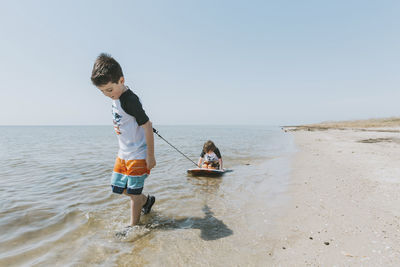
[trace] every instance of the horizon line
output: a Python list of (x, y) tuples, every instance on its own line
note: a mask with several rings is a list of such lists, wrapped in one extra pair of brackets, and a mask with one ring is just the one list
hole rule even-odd
[[(4, 124), (0, 124), (0, 127), (27, 127), (32, 126), (30, 127), (41, 126), (43, 127), (60, 126), (108, 126), (112, 127), (114, 125), (110, 124), (14, 124), (16, 125), (10, 124), (11, 125)], [(282, 126), (279, 124), (154, 124), (157, 126)]]

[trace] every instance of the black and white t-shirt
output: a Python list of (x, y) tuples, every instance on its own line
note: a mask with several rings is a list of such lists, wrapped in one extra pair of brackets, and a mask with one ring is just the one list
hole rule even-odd
[(142, 107), (138, 96), (129, 89), (122, 93), (118, 100), (113, 100), (112, 105), (113, 122), (115, 131), (117, 133), (119, 144), (119, 148), (118, 157), (125, 160), (145, 159), (147, 154), (147, 147), (145, 137), (144, 129), (140, 126), (146, 123), (149, 119)]
[(210, 162), (217, 161), (222, 157), (218, 148), (216, 148), (213, 152), (209, 153), (204, 153), (206, 152), (202, 151), (200, 156), (202, 159), (203, 157), (205, 162)]

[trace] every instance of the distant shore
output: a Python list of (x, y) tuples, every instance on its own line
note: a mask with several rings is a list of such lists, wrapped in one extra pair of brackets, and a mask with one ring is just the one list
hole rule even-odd
[(301, 130), (310, 131), (321, 131), (333, 129), (340, 130), (353, 130), (364, 131), (387, 132), (400, 132), (400, 117), (393, 117), (391, 118), (372, 119), (364, 120), (340, 121), (324, 122), (315, 124), (311, 124), (292, 126), (282, 126), (282, 128), (285, 132), (290, 131), (303, 131)]
[(346, 122), (282, 127), (289, 134), (293, 134), (298, 150), (294, 158), (289, 193), (290, 200), (275, 232), (275, 245), (270, 253), (272, 261), (275, 265), (288, 266), (330, 266), (334, 265), (343, 266), (400, 266), (400, 134), (400, 119), (392, 118), (390, 119)]

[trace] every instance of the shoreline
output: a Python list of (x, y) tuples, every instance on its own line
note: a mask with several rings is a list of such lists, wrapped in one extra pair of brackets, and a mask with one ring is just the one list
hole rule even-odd
[(298, 129), (291, 132), (292, 128), (282, 128), (293, 134), (298, 150), (295, 154), (292, 165), (292, 173), (288, 188), (289, 201), (273, 235), (274, 247), (270, 254), (272, 263), (279, 266), (308, 265), (381, 265), (391, 266), (400, 264), (400, 168), (397, 164), (400, 160), (400, 141), (397, 128), (386, 128), (384, 132), (369, 128), (357, 129), (340, 129), (310, 130)]

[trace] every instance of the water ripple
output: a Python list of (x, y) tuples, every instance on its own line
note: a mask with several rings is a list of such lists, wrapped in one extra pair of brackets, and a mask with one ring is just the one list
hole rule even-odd
[[(211, 257), (212, 251), (234, 251), (236, 245), (241, 246), (258, 239), (247, 224), (253, 217), (253, 212), (268, 217), (268, 202), (281, 195), (283, 179), (274, 175), (272, 166), (264, 166), (262, 162), (273, 162), (288, 151), (286, 147), (290, 143), (279, 131), (264, 127), (202, 127), (160, 127), (162, 135), (192, 159), (197, 162), (203, 142), (212, 138), (222, 151), (225, 167), (236, 170), (218, 179), (187, 176), (186, 170), (193, 165), (160, 139), (155, 138), (157, 166), (146, 180), (144, 192), (156, 195), (156, 204), (150, 214), (142, 217), (142, 225), (137, 227), (125, 240), (116, 239), (114, 235), (129, 223), (129, 199), (125, 196), (112, 194), (109, 183), (118, 145), (112, 127), (92, 126), (61, 127), (1, 127), (0, 139), (5, 141), (0, 152), (0, 199), (0, 266), (52, 266), (123, 265), (129, 262), (139, 265), (151, 259), (153, 265), (163, 264), (153, 257), (174, 260), (177, 265), (187, 265), (195, 259), (200, 263), (204, 260), (192, 251), (202, 251), (204, 259), (219, 258), (223, 256)], [(265, 205), (253, 206), (248, 200), (254, 197), (254, 192)], [(258, 244), (258, 253), (264, 253), (261, 240)], [(265, 226), (254, 223), (261, 230)], [(191, 260), (184, 256), (190, 254)], [(14, 151), (11, 155), (5, 151)]]

